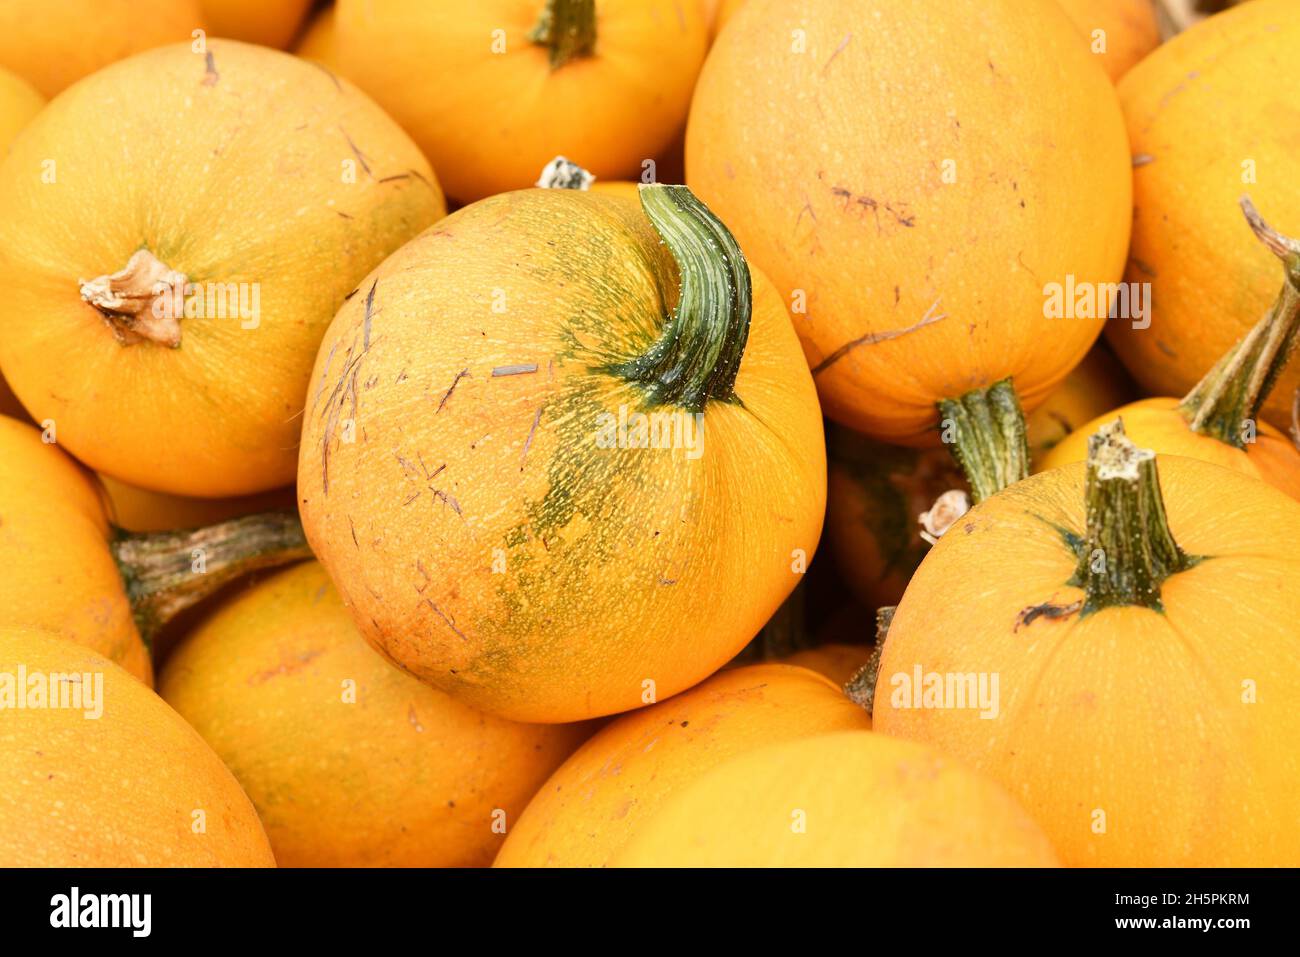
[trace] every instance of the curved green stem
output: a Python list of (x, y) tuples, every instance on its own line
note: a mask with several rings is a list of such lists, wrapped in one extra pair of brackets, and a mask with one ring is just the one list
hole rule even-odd
[(1008, 377), (984, 389), (975, 389), (956, 399), (942, 399), (938, 404), (944, 438), (969, 481), (975, 503), (979, 503), (1002, 489), (1029, 476), (1029, 454), (1025, 419), (1012, 383)]
[(1214, 367), (1181, 402), (1179, 409), (1192, 430), (1242, 449), (1253, 439), (1258, 412), (1293, 352), (1300, 332), (1300, 243), (1272, 229), (1260, 216), (1247, 196), (1242, 198), (1241, 207), (1255, 235), (1283, 264), (1285, 278), (1281, 291), (1269, 312), (1217, 362)]
[(250, 571), (312, 557), (296, 511), (281, 510), (243, 517), (199, 529), (149, 533), (130, 533), (118, 529), (110, 547), (119, 568), (140, 635), (149, 646), (160, 629), (182, 611), (217, 591), (226, 583)]
[(573, 59), (589, 55), (594, 51), (596, 40), (596, 23), (595, 0), (546, 0), (538, 21), (528, 35), (529, 42), (548, 47), (550, 65), (553, 70), (561, 67)]
[(846, 696), (853, 702), (866, 710), (868, 714), (872, 714), (883, 648), (897, 606), (881, 606), (876, 613), (876, 641), (867, 661), (846, 683), (843, 689)]
[(734, 398), (734, 385), (749, 334), (752, 288), (747, 264), (732, 234), (686, 187), (652, 184), (639, 186), (642, 208), (676, 260), (680, 290), (677, 307), (667, 319), (661, 337), (640, 357), (612, 367), (609, 371), (644, 387), (650, 403), (673, 405), (698, 413), (709, 399), (729, 401)]
[(1155, 452), (1139, 448), (1125, 435), (1122, 420), (1116, 419), (1090, 437), (1086, 477), (1086, 538), (1075, 573), (1069, 583), (1081, 587), (1086, 592), (1080, 612), (1084, 616), (1106, 607), (1139, 606), (1162, 610), (1161, 585), (1169, 577), (1194, 565), (1199, 559), (1182, 552), (1169, 528), (1160, 488)]

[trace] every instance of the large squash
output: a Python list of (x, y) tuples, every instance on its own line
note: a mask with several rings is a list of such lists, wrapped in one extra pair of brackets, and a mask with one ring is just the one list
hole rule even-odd
[[(0, 67), (0, 156), (6, 154), (14, 138), (44, 106), (44, 99), (24, 78)], [(0, 373), (0, 415), (21, 417), (25, 414), (19, 401)]]
[(448, 193), (462, 203), (534, 184), (536, 170), (558, 153), (580, 159), (600, 178), (638, 178), (643, 161), (662, 155), (685, 124), (692, 89), (707, 48), (708, 26), (700, 3), (681, 0), (397, 0), (339, 0), (336, 17), (339, 69), (379, 101), (412, 135), (432, 161)]
[(805, 668), (781, 664), (759, 664), (723, 671), (696, 687), (659, 704), (620, 717), (604, 727), (563, 764), (539, 790), (509, 834), (497, 858), (496, 867), (606, 866), (672, 795), (729, 758), (782, 741), (801, 741), (825, 732), (870, 728), (869, 716), (828, 679)]
[(1152, 398), (1130, 404), (1083, 426), (1059, 444), (1042, 464), (1048, 468), (1086, 459), (1089, 436), (1107, 419), (1123, 417), (1127, 434), (1135, 441), (1162, 454), (1175, 454), (1204, 459), (1261, 479), (1300, 500), (1300, 452), (1291, 438), (1258, 418), (1262, 406), (1293, 352), (1300, 329), (1300, 243), (1269, 228), (1247, 199), (1242, 201), (1249, 223), (1269, 250), (1283, 261), (1285, 276), (1280, 294), (1269, 312), (1217, 363), (1184, 399)]
[[(1004, 0), (749, 0), (720, 33), (697, 85), (687, 136), (687, 183), (727, 222), (754, 263), (767, 272), (790, 305), (827, 416), (879, 440), (910, 445), (935, 444), (942, 413), (978, 498), (1023, 475), (1027, 464), (1014, 396), (1029, 410), (1039, 404), (1086, 353), (1109, 313), (1105, 298), (1067, 318), (1047, 318), (1054, 285), (1114, 283), (1122, 271), (1131, 215), (1129, 155), (1114, 90), (1062, 11), (1052, 3)], [(994, 420), (1000, 430), (990, 435), (979, 421)]]
[(110, 64), (144, 50), (179, 41), (197, 39), (196, 32), (206, 28), (198, 0), (7, 0), (0, 4), (0, 65), (26, 78), (44, 97), (53, 97), (74, 82)]
[(125, 533), (110, 523), (104, 494), (89, 474), (54, 444), (57, 431), (42, 431), (0, 415), (0, 569), (0, 626), (44, 630), (87, 646), (150, 684), (153, 676), (146, 641), (171, 618), (247, 570), (306, 555), (301, 529), (292, 514), (266, 513), (195, 530), (144, 535)]
[(408, 671), (475, 707), (518, 720), (563, 722), (635, 708), (684, 690), (723, 665), (754, 636), (796, 583), (817, 545), (825, 502), (825, 453), (817, 400), (784, 306), (765, 277), (749, 269), (726, 229), (684, 187), (646, 186), (640, 193), (646, 211), (624, 198), (556, 188), (504, 193), (461, 210), (389, 258), (347, 300), (322, 343), (304, 418), (298, 490), (308, 537), (369, 641)]
[(184, 44), (150, 52), (104, 69), (49, 105), (24, 132), (0, 168), (0, 280), (10, 291), (0, 322), (0, 368), (35, 419), (57, 421), (60, 443), (93, 468), (142, 487), (190, 496), (239, 496), (292, 482), (302, 403), (316, 346), (334, 312), (358, 280), (390, 252), (443, 214), (443, 199), (426, 161), (399, 128), (356, 88), (293, 56), (231, 41), (209, 41), (203, 54)]
[(206, 739), (238, 779), (257, 808), (280, 866), (487, 866), (530, 797), (588, 732), (583, 726), (517, 724), (474, 711), (392, 667), (364, 642), (318, 563), (307, 562), (262, 580), (225, 604), (181, 643), (159, 675), (159, 693)]
[(1043, 831), (1001, 788), (928, 748), (859, 729), (773, 744), (737, 756), (684, 785), (631, 834), (626, 846), (611, 861), (616, 867), (1058, 867), (1058, 861)]
[(1159, 457), (1133, 446), (1116, 421), (1094, 435), (1088, 461), (1032, 476), (978, 505), (927, 555), (894, 614), (880, 663), (872, 717), (878, 731), (929, 742), (1001, 782), (1041, 824), (1066, 864), (1106, 866), (1295, 866), (1300, 863), (1300, 817), (1297, 813), (1300, 671), (1300, 554), (1300, 505), (1262, 482), (1192, 458)]
[[(1125, 76), (1118, 86), (1134, 155), (1134, 222), (1127, 280), (1150, 285), (1151, 322), (1112, 321), (1106, 333), (1119, 356), (1149, 395), (1184, 396), (1269, 307), (1277, 291), (1275, 265), (1248, 240), (1236, 202), (1244, 192), (1277, 226), (1293, 229), (1300, 223), (1300, 108), (1291, 92), (1300, 84), (1300, 5), (1290, 0), (1253, 0), (1200, 22), (1165, 43)], [(1300, 367), (1283, 373), (1261, 414), (1278, 429), (1290, 426), (1292, 398), (1300, 382)]]
[(85, 648), (44, 633), (0, 627), (0, 805), (0, 867), (151, 867), (274, 866), (272, 853), (256, 813), (238, 783), (200, 736), (157, 696), (111, 662)]

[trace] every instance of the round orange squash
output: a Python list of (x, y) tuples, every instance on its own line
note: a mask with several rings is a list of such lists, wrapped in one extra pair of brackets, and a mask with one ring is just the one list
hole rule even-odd
[(1294, 546), (1300, 535), (1300, 505), (1262, 482), (1199, 460), (1169, 455), (1157, 457), (1132, 445), (1116, 421), (1094, 435), (1088, 461), (1031, 476), (976, 506), (926, 557), (893, 616), (880, 663), (872, 717), (878, 731), (930, 743), (1001, 782), (1042, 826), (1065, 864), (1077, 866), (1295, 866), (1300, 863), (1300, 817), (1295, 814), (1300, 683), (1300, 563)]
[(313, 0), (200, 0), (203, 14), (213, 35), (281, 49), (287, 48), (296, 35)]
[(389, 665), (362, 640), (319, 563), (307, 562), (265, 578), (224, 605), (178, 646), (159, 676), (160, 694), (205, 738), (238, 779), (256, 807), (280, 866), (487, 866), (533, 793), (587, 734), (584, 726), (519, 724), (475, 712)]
[(645, 822), (652, 820), (666, 800), (710, 769), (732, 757), (778, 741), (801, 740), (825, 732), (870, 728), (870, 719), (863, 709), (849, 701), (832, 681), (805, 668), (781, 664), (760, 664), (723, 671), (698, 686), (654, 706), (622, 716), (608, 724), (572, 755), (536, 794), (508, 836), (496, 860), (496, 867), (607, 866)]
[[(687, 183), (730, 227), (752, 261), (769, 275), (790, 307), (827, 416), (879, 440), (910, 445), (935, 444), (940, 402), (1006, 407), (1009, 475), (971, 476), (977, 498), (1024, 473), (1023, 428), (1011, 422), (1015, 394), (1026, 409), (1036, 407), (1084, 356), (1106, 319), (1105, 302), (1070, 318), (1049, 318), (1049, 288), (1074, 283), (1114, 283), (1122, 271), (1131, 217), (1129, 156), (1114, 90), (1062, 11), (1053, 4), (997, 0), (749, 0), (718, 37), (696, 88), (687, 135)], [(962, 425), (952, 440), (968, 470), (980, 471), (965, 450), (972, 438)], [(1009, 377), (1013, 388), (984, 393)]]
[(294, 509), (296, 505), (295, 491), (290, 487), (243, 497), (220, 499), (189, 498), (150, 491), (123, 483), (109, 476), (99, 476), (107, 502), (106, 512), (114, 527), (130, 532), (160, 532), (177, 529), (194, 528), (275, 509)]
[(284, 513), (265, 513), (190, 531), (146, 535), (125, 533), (110, 523), (104, 492), (91, 475), (55, 445), (57, 429), (40, 430), (0, 415), (0, 569), (0, 626), (44, 630), (81, 644), (114, 661), (146, 683), (152, 683), (152, 670), (146, 643), (170, 619), (246, 571), (304, 556), (307, 551), (297, 519)]
[(729, 233), (684, 187), (645, 186), (640, 207), (623, 198), (560, 188), (504, 193), (464, 208), (393, 255), (346, 301), (322, 343), (304, 418), (298, 490), (306, 535), (369, 641), (411, 673), (477, 708), (517, 720), (563, 723), (638, 707), (690, 687), (727, 662), (755, 635), (798, 581), (817, 544), (825, 502), (825, 454), (817, 398), (783, 304), (766, 278), (749, 269)]
[[(1270, 221), (1287, 230), (1300, 225), (1300, 151), (1296, 144), (1297, 109), (1291, 92), (1300, 81), (1300, 5), (1288, 0), (1254, 0), (1200, 22), (1164, 44), (1126, 75), (1118, 86), (1134, 157), (1134, 221), (1127, 280), (1149, 284), (1152, 307), (1149, 324), (1114, 320), (1106, 333), (1116, 352), (1149, 395), (1184, 396), (1214, 364), (1267, 311), (1277, 291), (1275, 265), (1251, 242), (1237, 203), (1246, 192)], [(1293, 395), (1300, 384), (1300, 365), (1284, 372), (1260, 414), (1279, 429), (1289, 427)]]
[(1117, 81), (1134, 65), (1159, 45), (1161, 38), (1154, 0), (1056, 0), (1087, 40), (1089, 49), (1099, 58), (1107, 74), (1113, 81)]
[(1184, 399), (1152, 398), (1129, 404), (1087, 424), (1059, 444), (1042, 462), (1046, 469), (1086, 459), (1089, 437), (1103, 422), (1121, 416), (1131, 440), (1162, 454), (1184, 455), (1219, 464), (1267, 482), (1300, 501), (1300, 453), (1292, 438), (1259, 419), (1260, 410), (1292, 354), (1300, 331), (1300, 241), (1281, 235), (1266, 224), (1248, 201), (1243, 203), (1251, 224), (1272, 253), (1283, 260), (1285, 272), (1283, 288), (1272, 308), (1243, 338), (1226, 353)]
[(1103, 343), (1099, 343), (1032, 414), (1026, 417), (1026, 424), (1031, 463), (1040, 464), (1050, 452), (1083, 423), (1135, 397), (1136, 389), (1123, 367)]
[(271, 850), (253, 807), (230, 772), (196, 732), (152, 692), (114, 664), (86, 648), (43, 633), (0, 627), (0, 778), (0, 867), (274, 867)]
[(8, 0), (0, 5), (0, 66), (19, 74), (49, 99), (76, 81), (112, 63), (142, 51), (178, 41), (193, 41), (196, 31), (206, 28), (198, 0)]
[(421, 0), (341, 0), (337, 5), (337, 49), (341, 71), (374, 97), (408, 130), (431, 160), (449, 194), (462, 202), (533, 185), (537, 170), (557, 153), (581, 159), (600, 178), (637, 178), (644, 160), (662, 155), (685, 122), (694, 83), (707, 48), (708, 26), (700, 4), (681, 0), (441, 0), (437, 4)]
[[(35, 419), (57, 421), (60, 443), (89, 466), (137, 486), (181, 495), (219, 498), (262, 491), (292, 482), (301, 408), (317, 343), (344, 297), (382, 258), (442, 215), (444, 204), (429, 167), (405, 134), (364, 95), (304, 60), (263, 48), (217, 39), (200, 55), (184, 44), (151, 51), (107, 68), (58, 99), (33, 120), (0, 168), (0, 278), (12, 291), (0, 353), (0, 368)], [(106, 144), (131, 151), (130, 165), (104, 166)]]
[(1000, 787), (970, 772), (930, 748), (861, 730), (849, 730), (774, 744), (733, 757), (680, 788), (637, 828), (611, 864), (624, 867), (1059, 867), (1050, 843), (1035, 823)]
[[(864, 665), (871, 653), (871, 646), (834, 643), (829, 643), (798, 651), (782, 659), (782, 663), (807, 668), (825, 676), (837, 685), (842, 686)], [(869, 616), (862, 618), (861, 635), (865, 638), (869, 633)]]

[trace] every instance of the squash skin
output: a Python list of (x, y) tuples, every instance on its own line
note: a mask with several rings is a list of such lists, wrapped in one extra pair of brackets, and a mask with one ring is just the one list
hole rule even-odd
[[(959, 531), (945, 535), (918, 570), (895, 614), (883, 652), (873, 720), (878, 730), (935, 745), (1003, 783), (1043, 827), (1067, 866), (1293, 866), (1300, 861), (1300, 827), (1294, 814), (1300, 715), (1292, 704), (1300, 690), (1300, 631), (1296, 624), (1300, 562), (1293, 545), (1300, 532), (1300, 506), (1280, 492), (1244, 475), (1197, 460), (1170, 455), (1157, 460), (1170, 529), (1184, 552), (1208, 558), (1162, 583), (1163, 613), (1140, 607), (1108, 607), (1086, 617), (1041, 618), (1015, 628), (1020, 613), (1043, 602), (1070, 603), (1083, 593), (1066, 583), (1079, 561), (1060, 531), (1082, 532), (1085, 468), (1078, 463), (1029, 477), (971, 510)], [(893, 707), (891, 676), (912, 673), (917, 664), (926, 672), (998, 674), (1000, 683), (999, 718), (985, 721), (969, 710)], [(1258, 682), (1258, 701), (1244, 703), (1243, 680)], [(1093, 810), (1104, 810), (1106, 833), (1093, 833)]]
[[(749, 0), (718, 37), (696, 89), (687, 136), (687, 183), (726, 221), (752, 261), (767, 273), (790, 304), (797, 289), (806, 293), (806, 312), (794, 317), (827, 416), (881, 441), (912, 445), (937, 444), (935, 403), (1011, 376), (1025, 411), (1032, 411), (1082, 358), (1101, 329), (1103, 318), (1046, 319), (1044, 287), (1048, 282), (1115, 282), (1122, 272), (1131, 216), (1129, 157), (1115, 92), (1063, 13), (1050, 4), (932, 0), (896, 4), (882, 0)], [(806, 29), (807, 54), (791, 54), (792, 28)], [(943, 183), (942, 157), (956, 161), (956, 183)]]
[[(0, 867), (274, 867), (270, 847), (252, 806), (231, 774), (197, 733), (157, 696), (111, 662), (88, 649), (42, 632), (0, 628), (0, 672), (14, 674), (24, 665), (30, 678), (35, 673), (102, 674), (102, 716), (91, 721), (79, 710), (52, 708), (16, 710), (0, 719), (0, 832)], [(204, 811), (204, 832), (194, 833), (196, 810)]]
[(1071, 462), (1081, 462), (1086, 459), (1088, 438), (1101, 425), (1118, 417), (1123, 419), (1127, 435), (1139, 446), (1152, 449), (1160, 454), (1181, 455), (1215, 464), (1268, 483), (1300, 501), (1300, 454), (1289, 437), (1264, 422), (1259, 422), (1256, 441), (1241, 449), (1209, 436), (1201, 435), (1191, 430), (1178, 409), (1181, 400), (1163, 397), (1141, 400), (1110, 412), (1084, 425), (1053, 449), (1043, 461), (1042, 469), (1056, 468)]
[[(753, 271), (753, 315), (735, 389), (739, 402), (710, 401), (702, 414), (707, 442), (694, 460), (682, 449), (598, 448), (598, 416), (641, 407), (644, 391), (601, 369), (642, 354), (660, 334), (664, 315), (657, 277), (675, 277), (675, 265), (641, 208), (622, 198), (577, 191), (534, 189), (495, 196), (460, 210), (389, 258), (341, 309), (321, 346), (305, 413), (298, 488), (306, 535), (369, 641), (405, 669), (480, 710), (521, 721), (569, 722), (639, 707), (693, 685), (729, 661), (758, 631), (798, 581), (798, 555), (812, 559), (825, 508), (825, 451), (816, 399), (785, 310), (767, 280)], [(364, 349), (367, 303), (373, 291), (371, 347)], [(344, 420), (355, 421), (355, 443), (341, 442)], [(520, 366), (537, 368), (528, 374), (493, 375)]]
[(634, 834), (612, 863), (620, 867), (1055, 867), (1060, 865), (1047, 839), (1028, 815), (1000, 788), (929, 748), (857, 729), (775, 744), (732, 758), (674, 793)]
[[(8, 152), (10, 144), (17, 135), (44, 106), (45, 100), (25, 79), (10, 71), (0, 67), (0, 157)], [(21, 418), (27, 416), (21, 404), (8, 385), (2, 374), (0, 374), (0, 415)]]
[(43, 443), (40, 432), (26, 424), (0, 415), (0, 568), (0, 627), (46, 631), (86, 647), (114, 661), (144, 683), (153, 684), (150, 658), (134, 623), (120, 573), (108, 547), (111, 535), (100, 490), (90, 475), (56, 445)]
[(1161, 40), (1159, 25), (1153, 0), (1056, 0), (1091, 46), (1093, 30), (1104, 30), (1106, 35), (1106, 52), (1098, 55), (1107, 74), (1113, 81), (1117, 81), (1131, 68), (1160, 44)]
[[(826, 677), (837, 685), (842, 686), (866, 663), (871, 654), (872, 649), (870, 645), (858, 645), (830, 643), (798, 651), (782, 659), (782, 663), (812, 670)], [(864, 634), (869, 630), (865, 625), (862, 630)], [(865, 617), (863, 622), (871, 620)]]
[(285, 50), (297, 33), (313, 0), (201, 0), (202, 11), (213, 35)]
[(724, 671), (688, 691), (650, 707), (624, 715), (605, 726), (562, 765), (534, 797), (509, 834), (494, 864), (498, 867), (579, 867), (608, 865), (639, 829), (651, 820), (671, 795), (726, 759), (778, 741), (806, 739), (822, 732), (870, 728), (867, 712), (850, 702), (830, 680), (805, 668), (782, 664), (758, 664)]
[(112, 63), (148, 49), (180, 41), (191, 42), (193, 31), (206, 28), (198, 0), (41, 0), (37, 2), (16, 1), (0, 4), (0, 65), (26, 78), (45, 98), (51, 98), (80, 79)]
[[(545, 0), (439, 0), (391, 0), (381, 5), (358, 0), (339, 0), (336, 15), (339, 59), (343, 73), (372, 95), (412, 135), (433, 164), (449, 195), (464, 203), (509, 190), (531, 187), (544, 164), (557, 154), (578, 158), (599, 178), (635, 178), (644, 159), (661, 156), (685, 123), (694, 83), (707, 49), (708, 25), (699, 3), (676, 0), (597, 0), (597, 50), (594, 56), (576, 59), (553, 71), (545, 49), (526, 40), (543, 8)], [(505, 53), (492, 53), (494, 31), (504, 30)]]
[(1036, 410), (1025, 419), (1032, 464), (1041, 463), (1051, 450), (1079, 429), (1079, 425), (1138, 397), (1137, 390), (1121, 364), (1103, 344), (1099, 343)]
[(293, 509), (296, 504), (295, 491), (289, 487), (249, 496), (220, 499), (189, 498), (150, 491), (125, 484), (111, 477), (102, 475), (97, 477), (103, 489), (108, 517), (114, 526), (130, 532), (156, 532), (197, 528), (256, 513), (280, 509)]
[[(494, 811), (504, 811), (508, 828), (540, 785), (588, 733), (584, 726), (520, 725), (475, 712), (390, 666), (363, 641), (318, 562), (307, 562), (265, 578), (220, 608), (176, 649), (159, 676), (159, 692), (210, 744), (242, 784), (259, 813), (280, 866), (369, 866), (414, 867), (483, 866), (490, 864), (504, 837), (492, 829)], [(342, 701), (347, 681), (355, 682), (355, 702)]]
[[(36, 420), (55, 419), (60, 442), (87, 465), (134, 485), (180, 495), (223, 498), (287, 485), (293, 480), (300, 412), (317, 343), (345, 294), (388, 253), (444, 214), (445, 206), (431, 171), (411, 141), (368, 98), (327, 72), (289, 55), (230, 41), (208, 42), (215, 75), (187, 44), (168, 47), (113, 65), (60, 98), (33, 121), (0, 168), (0, 279), (16, 288), (1, 316), (0, 367)], [(99, 311), (80, 298), (80, 280), (120, 270), (143, 241), (160, 259), (200, 284), (256, 283), (261, 295), (256, 329), (240, 318), (181, 319), (181, 344), (174, 350), (150, 341), (122, 347)], [(104, 169), (104, 150), (130, 144), (138, 160), (127, 170)], [(42, 161), (57, 156), (57, 190), (42, 182)], [(356, 182), (346, 183), (347, 163), (355, 163)], [(156, 119), (163, 115), (177, 118), (164, 128)]]
[[(1150, 329), (1134, 329), (1129, 322), (1110, 322), (1105, 333), (1116, 352), (1148, 395), (1183, 396), (1215, 362), (1267, 312), (1278, 292), (1277, 262), (1252, 238), (1237, 202), (1247, 192), (1259, 210), (1285, 232), (1300, 228), (1300, 118), (1291, 92), (1300, 81), (1300, 66), (1294, 52), (1300, 45), (1300, 7), (1285, 0), (1253, 0), (1202, 21), (1167, 42), (1126, 75), (1118, 87), (1134, 155), (1151, 159), (1134, 167), (1134, 227), (1126, 279), (1150, 283), (1153, 305)], [(1280, 377), (1260, 415), (1280, 430), (1289, 427), (1292, 397), (1300, 382), (1300, 364), (1293, 363)], [(1244, 160), (1255, 161), (1259, 182), (1243, 184)], [(1222, 102), (1233, 102), (1233, 110), (1219, 109)]]

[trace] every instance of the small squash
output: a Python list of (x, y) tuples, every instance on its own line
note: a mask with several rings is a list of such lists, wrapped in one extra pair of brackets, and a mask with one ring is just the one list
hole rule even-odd
[(1122, 416), (1130, 439), (1161, 454), (1184, 455), (1209, 461), (1261, 479), (1300, 500), (1300, 452), (1290, 437), (1258, 418), (1273, 383), (1280, 377), (1295, 347), (1300, 328), (1300, 242), (1277, 233), (1262, 220), (1247, 199), (1242, 202), (1255, 234), (1283, 261), (1286, 275), (1281, 293), (1268, 313), (1217, 363), (1184, 399), (1152, 398), (1129, 404), (1085, 425), (1058, 445), (1043, 461), (1044, 469), (1086, 459), (1089, 437), (1104, 421)]
[(1296, 743), (1300, 741), (1300, 630), (1295, 613), (1300, 604), (1300, 505), (1262, 482), (1199, 460), (1173, 456), (1157, 457), (1128, 441), (1118, 420), (1094, 435), (1087, 462), (1034, 475), (978, 505), (926, 557), (893, 615), (877, 675), (872, 722), (881, 732), (931, 743), (1006, 786), (1042, 826), (1066, 865), (1187, 867), (1300, 865)]
[[(783, 658), (782, 663), (809, 669), (825, 676), (837, 685), (842, 686), (861, 668), (871, 654), (870, 646), (833, 643), (828, 643), (798, 651)], [(863, 621), (869, 620), (869, 615), (864, 614)]]
[(848, 730), (769, 745), (731, 758), (678, 789), (637, 828), (611, 863), (619, 867), (1057, 867), (1058, 859), (1040, 828), (1001, 788), (929, 748), (862, 730)]
[[(1300, 83), (1300, 5), (1291, 0), (1253, 0), (1202, 21), (1162, 45), (1126, 75), (1118, 86), (1133, 152), (1134, 220), (1127, 280), (1148, 284), (1152, 306), (1148, 321), (1110, 321), (1106, 333), (1115, 351), (1148, 395), (1184, 396), (1269, 307), (1276, 290), (1275, 266), (1247, 241), (1236, 202), (1245, 191), (1275, 224), (1300, 224), (1300, 153), (1294, 133), (1300, 120), (1293, 92)], [(1300, 385), (1300, 366), (1283, 373), (1260, 414), (1278, 429), (1290, 427), (1293, 396)]]
[(1027, 436), (1032, 465), (1041, 463), (1050, 451), (1085, 422), (1136, 397), (1136, 388), (1125, 370), (1103, 342), (1099, 342), (1079, 365), (1075, 367), (1045, 402), (1026, 417)]
[(267, 511), (280, 509), (293, 510), (296, 506), (296, 495), (291, 487), (243, 497), (220, 499), (205, 499), (174, 496), (138, 488), (119, 481), (109, 476), (100, 475), (99, 480), (106, 498), (106, 512), (113, 525), (127, 532), (161, 532), (184, 528), (195, 528)]
[(319, 564), (309, 561), (261, 580), (224, 605), (189, 635), (170, 657), (159, 678), (159, 693), (205, 738), (237, 778), (256, 807), (280, 866), (487, 866), (510, 828), (533, 794), (588, 732), (584, 726), (517, 724), (474, 711), (392, 667), (364, 642)]
[(462, 203), (533, 184), (538, 169), (556, 153), (581, 158), (599, 178), (636, 178), (645, 159), (661, 156), (684, 125), (695, 80), (707, 49), (708, 26), (700, 3), (681, 0), (388, 0), (341, 0), (337, 5), (337, 50), (343, 73), (376, 98), (411, 135), (431, 159), (449, 194)]
[(0, 66), (19, 74), (49, 99), (76, 81), (112, 63), (142, 51), (180, 41), (191, 41), (196, 31), (206, 28), (198, 0), (8, 0), (0, 5)]
[[(364, 95), (316, 66), (287, 54), (216, 39), (199, 55), (188, 44), (151, 51), (105, 69), (49, 105), (24, 132), (0, 168), (0, 281), (10, 290), (0, 343), (0, 368), (35, 420), (57, 422), (59, 442), (85, 463), (133, 485), (180, 495), (223, 498), (276, 488), (292, 482), (301, 409), (317, 344), (335, 310), (360, 278), (393, 250), (442, 215), (446, 207), (429, 167), (407, 136)], [(105, 151), (129, 150), (129, 165), (105, 165)]]
[[(16, 136), (44, 106), (45, 100), (24, 78), (0, 67), (0, 157), (7, 153), (10, 144)], [(27, 414), (0, 373), (0, 416), (23, 417)]]
[(1027, 410), (1039, 405), (1086, 353), (1107, 318), (1105, 302), (1074, 318), (1046, 318), (1050, 284), (1115, 282), (1122, 271), (1131, 217), (1129, 156), (1115, 91), (1055, 4), (999, 0), (749, 0), (719, 35), (696, 88), (687, 135), (687, 183), (728, 223), (752, 261), (767, 273), (790, 305), (827, 416), (878, 440), (917, 446), (936, 444), (939, 420), (952, 421), (951, 440), (978, 499), (1026, 473), (1027, 459), (1016, 396)]
[(1107, 75), (1116, 82), (1133, 66), (1161, 43), (1160, 28), (1154, 0), (1057, 0), (1087, 41), (1090, 51), (1099, 57)]
[(0, 867), (274, 867), (272, 853), (253, 807), (237, 782), (203, 739), (158, 697), (116, 665), (88, 649), (43, 633), (0, 626), (0, 813)]
[(368, 640), (403, 668), (481, 710), (523, 721), (566, 722), (627, 710), (690, 687), (726, 663), (756, 634), (795, 585), (816, 547), (825, 503), (825, 442), (815, 393), (784, 307), (768, 280), (748, 266), (725, 227), (683, 187), (642, 186), (642, 209), (624, 198), (566, 189), (535, 189), (502, 194), (464, 208), (389, 258), (342, 307), (321, 346), (304, 420), (298, 487), (304, 529)]
[(247, 570), (306, 555), (306, 546), (296, 519), (283, 513), (255, 516), (189, 532), (132, 536), (111, 525), (101, 491), (91, 476), (52, 442), (53, 434), (0, 415), (0, 569), (0, 626), (44, 630), (84, 645), (114, 661), (143, 681), (152, 683), (152, 670), (145, 642), (172, 617)]
[(213, 36), (228, 38), (285, 50), (297, 34), (313, 0), (200, 0), (203, 14)]
[(849, 701), (834, 683), (808, 669), (781, 664), (759, 664), (723, 671), (698, 686), (650, 707), (619, 717), (601, 729), (550, 777), (512, 828), (496, 860), (497, 867), (606, 866), (671, 795), (727, 759), (778, 741), (801, 740), (824, 732), (870, 728), (870, 719), (863, 709)]

